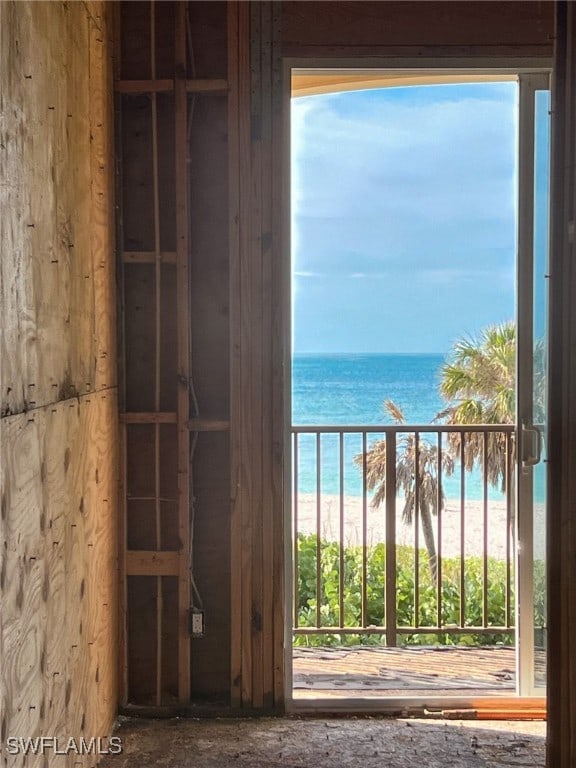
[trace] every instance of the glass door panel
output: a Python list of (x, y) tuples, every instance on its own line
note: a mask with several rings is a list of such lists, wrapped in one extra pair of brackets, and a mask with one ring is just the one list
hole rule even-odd
[(533, 278), (534, 282), (533, 299), (533, 413), (534, 423), (540, 431), (542, 441), (540, 462), (534, 466), (533, 489), (533, 582), (534, 604), (534, 677), (533, 682), (535, 689), (544, 689), (546, 681), (546, 537), (546, 498), (547, 374), (547, 326), (548, 304), (547, 300), (549, 243), (550, 135), (550, 90), (535, 90), (534, 149), (534, 218)]
[(516, 464), (517, 474), (517, 606), (518, 688), (521, 695), (545, 695), (546, 601), (545, 553), (546, 507), (546, 417), (547, 305), (548, 224), (549, 216), (550, 98), (547, 75), (520, 75), (518, 213), (518, 260), (517, 269), (518, 291), (517, 322), (517, 407), (518, 447)]

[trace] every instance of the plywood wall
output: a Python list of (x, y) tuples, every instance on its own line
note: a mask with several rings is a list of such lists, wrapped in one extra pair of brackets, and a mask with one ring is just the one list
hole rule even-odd
[[(50, 3), (6, 2), (0, 3), (0, 150), (2, 158), (1, 279), (1, 415), (2, 487), (0, 529), (0, 746), (8, 736), (57, 736), (61, 739), (109, 735), (116, 710), (116, 607), (117, 409), (114, 312), (112, 116), (109, 7), (104, 3)], [(2, 765), (24, 765), (24, 758), (1, 754)], [(37, 757), (37, 765), (57, 765), (55, 756)], [(94, 764), (94, 757), (73, 757), (83, 765)]]

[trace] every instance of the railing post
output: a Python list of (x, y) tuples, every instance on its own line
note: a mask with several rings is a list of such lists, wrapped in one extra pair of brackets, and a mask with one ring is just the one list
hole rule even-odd
[(386, 639), (388, 647), (396, 647), (397, 641), (396, 594), (396, 433), (392, 431), (386, 431), (386, 483), (385, 487), (386, 495), (385, 501), (386, 527), (385, 599), (386, 621)]

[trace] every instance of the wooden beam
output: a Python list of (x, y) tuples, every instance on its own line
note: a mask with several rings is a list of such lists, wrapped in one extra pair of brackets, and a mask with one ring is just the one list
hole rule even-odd
[(181, 702), (189, 701), (191, 692), (191, 648), (188, 623), (188, 611), (191, 605), (191, 596), (190, 505), (190, 433), (188, 428), (190, 392), (190, 342), (188, 192), (188, 114), (186, 80), (187, 54), (186, 3), (177, 3), (176, 10), (174, 50), (175, 54), (175, 81), (174, 88), (175, 120), (176, 251), (177, 255), (177, 371), (178, 475), (178, 516), (181, 547), (179, 565), (178, 614), (178, 695)]
[[(175, 92), (175, 79), (159, 79), (153, 78), (149, 80), (118, 80), (115, 84), (115, 89), (118, 93), (127, 94), (145, 94)], [(226, 92), (228, 89), (228, 82), (223, 79), (186, 79), (184, 88), (185, 92), (194, 94)]]
[(251, 414), (245, 412), (245, 400), (249, 387), (248, 374), (251, 364), (249, 340), (251, 331), (246, 326), (246, 306), (252, 305), (246, 294), (250, 277), (245, 265), (249, 245), (247, 219), (249, 215), (250, 183), (250, 89), (249, 4), (229, 0), (228, 5), (228, 77), (230, 85), (228, 108), (229, 185), (229, 275), (230, 297), (230, 409), (231, 546), (230, 563), (231, 572), (230, 595), (231, 629), (230, 647), (231, 661), (231, 703), (233, 707), (250, 706), (252, 697), (251, 646), (251, 541), (250, 518), (252, 483), (251, 473), (247, 469), (252, 439), (250, 419)]
[(125, 559), (126, 574), (130, 576), (177, 576), (179, 572), (179, 566), (180, 560), (178, 551), (126, 550)]
[[(153, 264), (157, 261), (158, 257), (155, 251), (124, 251), (122, 254), (122, 260), (124, 264), (140, 264), (144, 263)], [(160, 251), (159, 258), (162, 263), (171, 264), (176, 264), (176, 253), (169, 251)]]
[(274, 393), (275, 385), (284, 386), (283, 374), (274, 375), (275, 369), (283, 369), (284, 353), (282, 314), (276, 315), (274, 305), (282, 290), (279, 183), (275, 177), (279, 171), (276, 122), (280, 115), (277, 98), (280, 81), (280, 60), (275, 42), (280, 27), (278, 9), (271, 3), (229, 4), (229, 126), (231, 381), (231, 546), (232, 596), (231, 681), (233, 705), (261, 710), (275, 708), (283, 696), (284, 601), (283, 588), (283, 514), (282, 479), (284, 411), (282, 394)]
[[(160, 232), (160, 187), (158, 160), (159, 150), (158, 123), (158, 108), (157, 91), (152, 89), (151, 98), (152, 164), (154, 253), (154, 317), (155, 321), (154, 342), (154, 411), (160, 411), (161, 383), (162, 284)], [(163, 603), (162, 580), (157, 575), (156, 586), (156, 705), (161, 706), (163, 696), (163, 681), (162, 677), (163, 659)], [(156, 422), (154, 429), (154, 439), (155, 543), (158, 550), (162, 549), (162, 514), (160, 496), (161, 492), (160, 445), (159, 426)], [(156, 80), (156, 0), (150, 0), (150, 54), (152, 79)]]
[(576, 464), (576, 279), (574, 223), (576, 219), (576, 98), (576, 8), (572, 2), (557, 2), (556, 7), (556, 38), (552, 112), (551, 220), (549, 304), (550, 308), (549, 351), (547, 499), (547, 556), (548, 650), (547, 681), (548, 711), (547, 768), (572, 768), (576, 763), (576, 557), (576, 475), (574, 471)]
[(123, 412), (118, 415), (121, 424), (164, 424), (177, 423), (177, 416), (175, 412)]

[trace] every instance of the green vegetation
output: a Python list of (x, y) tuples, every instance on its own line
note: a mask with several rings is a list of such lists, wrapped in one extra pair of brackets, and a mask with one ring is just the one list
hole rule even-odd
[[(397, 490), (404, 494), (404, 506), (402, 512), (402, 520), (408, 525), (412, 524), (417, 509), (419, 513), (430, 566), (430, 574), (433, 582), (437, 579), (436, 550), (432, 518), (438, 511), (438, 451), (436, 446), (421, 437), (418, 441), (413, 433), (399, 435), (396, 450), (396, 476)], [(386, 501), (386, 439), (375, 441), (367, 452), (365, 457), (361, 454), (355, 457), (355, 464), (362, 468), (366, 463), (366, 479), (367, 489), (374, 492), (371, 505), (375, 508)], [(383, 407), (397, 424), (405, 424), (404, 415), (400, 408), (390, 400), (386, 400)], [(452, 457), (445, 451), (442, 458), (442, 467), (445, 475), (451, 475), (455, 469)], [(415, 473), (416, 457), (418, 455), (418, 496), (416, 492)], [(445, 497), (442, 490), (440, 502), (443, 508)]]
[[(513, 424), (515, 417), (515, 380), (516, 334), (514, 322), (486, 327), (478, 338), (463, 339), (456, 342), (441, 372), (440, 392), (449, 404), (434, 420), (447, 424)], [(436, 551), (432, 517), (438, 513), (438, 502), (444, 507), (444, 493), (438, 500), (438, 448), (426, 440), (409, 433), (399, 435), (396, 456), (396, 482), (405, 499), (402, 518), (405, 523), (411, 524), (417, 507), (420, 515), (432, 580), (436, 581)], [(507, 468), (507, 436), (500, 432), (489, 432), (486, 437), (482, 432), (466, 433), (464, 448), (464, 462), (466, 470), (471, 470), (478, 464), (483, 471), (486, 458), (486, 476), (489, 483), (506, 491), (506, 482), (512, 480), (513, 459)], [(371, 504), (375, 509), (386, 500), (386, 439), (374, 442), (366, 452), (355, 457), (356, 466), (366, 469), (367, 489), (374, 492)], [(447, 433), (447, 450), (442, 453), (442, 469), (444, 476), (452, 475), (461, 451), (461, 433)], [(405, 418), (400, 408), (390, 400), (385, 400), (384, 409), (396, 424), (405, 424)], [(543, 357), (539, 346), (535, 351), (536, 371), (543, 367), (538, 362)], [(416, 492), (416, 478), (418, 478), (418, 496)]]
[[(422, 522), (426, 551), (415, 553), (413, 547), (401, 546), (396, 547), (396, 584), (397, 628), (438, 627), (438, 577), (441, 582), (441, 627), (459, 629), (462, 625), (471, 628), (506, 626), (507, 611), (514, 620), (514, 576), (510, 573), (511, 587), (507, 605), (506, 589), (507, 577), (505, 561), (488, 558), (485, 574), (483, 557), (465, 557), (463, 571), (460, 558), (443, 558), (439, 575), (432, 518), (445, 503), (444, 493), (438, 494), (438, 448), (423, 437), (399, 433), (396, 449), (396, 489), (404, 495), (403, 521), (410, 525), (418, 512)], [(359, 627), (362, 623), (363, 579), (366, 585), (366, 625), (384, 627), (386, 547), (382, 542), (367, 549), (364, 574), (362, 546), (346, 546), (343, 552), (344, 614), (340, 617), (340, 550), (337, 542), (320, 541), (320, 559), (321, 595), (316, 594), (317, 536), (300, 534), (298, 538), (298, 614), (300, 627), (316, 627), (319, 602), (322, 627)], [(440, 390), (448, 405), (436, 418), (437, 422), (456, 425), (513, 424), (515, 419), (515, 390), (516, 332), (514, 322), (484, 328), (479, 337), (457, 341), (441, 373)], [(464, 447), (465, 469), (470, 470), (477, 466), (484, 470), (489, 483), (504, 490), (513, 479), (513, 462), (507, 467), (507, 437), (500, 432), (489, 433), (485, 447), (483, 433), (467, 432)], [(464, 645), (513, 644), (515, 635), (512, 631), (497, 633), (408, 633), (397, 636), (399, 645)], [(386, 499), (386, 440), (378, 440), (354, 459), (356, 466), (366, 473), (367, 489), (373, 492), (372, 507), (379, 507)], [(295, 635), (294, 645), (385, 645), (385, 635), (325, 634)], [(544, 413), (545, 360), (543, 343), (537, 343), (534, 350), (536, 401), (534, 405), (534, 420), (541, 423)], [(545, 570), (543, 561), (534, 563), (534, 618), (536, 627), (545, 627)], [(448, 433), (442, 457), (442, 471), (445, 476), (452, 475), (461, 450), (460, 433)], [(405, 424), (404, 413), (389, 399), (383, 404), (387, 413), (397, 424)], [(487, 616), (483, 615), (485, 589), (487, 597)], [(420, 595), (415, 606), (415, 589)]]
[[(321, 540), (321, 588), (320, 605), (322, 626), (361, 626), (362, 584), (362, 548), (357, 545), (344, 547), (344, 617), (341, 625), (339, 601), (340, 556), (338, 543)], [(298, 605), (299, 627), (315, 627), (317, 603), (316, 582), (317, 540), (315, 534), (298, 536)], [(386, 545), (381, 542), (368, 549), (366, 574), (367, 624), (382, 627), (384, 622)], [(397, 627), (415, 627), (414, 587), (415, 583), (415, 557), (413, 548), (399, 545), (396, 550), (397, 564), (396, 579)], [(506, 633), (478, 634), (399, 634), (398, 643), (404, 645), (464, 645), (513, 644), (513, 631)], [(465, 622), (468, 627), (482, 626), (483, 562), (481, 557), (470, 557), (465, 560)], [(442, 559), (442, 620), (444, 625), (460, 626), (460, 558)], [(504, 626), (506, 622), (506, 565), (504, 561), (488, 558), (488, 626)], [(432, 627), (437, 625), (437, 591), (427, 564), (426, 553), (422, 550), (419, 554), (419, 626)], [(295, 635), (294, 646), (375, 645), (386, 644), (382, 635), (353, 635), (335, 634)], [(545, 575), (543, 566), (537, 562), (535, 576), (535, 626), (543, 626), (544, 614)], [(515, 598), (511, 593), (511, 607)]]

